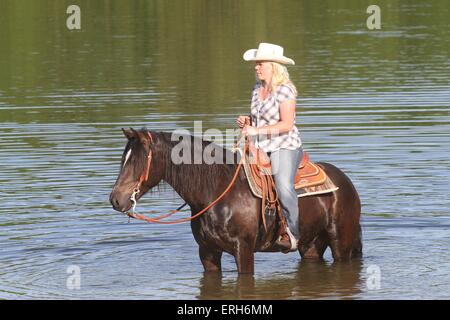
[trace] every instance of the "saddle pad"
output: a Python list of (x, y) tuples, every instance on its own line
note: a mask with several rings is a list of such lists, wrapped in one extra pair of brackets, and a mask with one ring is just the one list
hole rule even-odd
[(327, 175), (323, 184), (317, 185), (306, 186), (298, 188), (296, 188), (297, 196), (299, 197), (310, 196), (328, 193), (333, 192), (339, 189), (332, 181)]
[[(295, 187), (298, 197), (310, 196), (332, 192), (339, 189), (325, 173), (323, 169), (319, 165), (309, 162), (308, 161), (300, 170), (295, 180)], [(262, 198), (262, 190), (256, 183), (251, 173), (250, 162), (247, 155), (243, 165), (244, 171), (251, 190), (254, 195), (259, 198)], [(270, 174), (270, 170), (261, 169), (264, 174)], [(241, 148), (237, 148), (237, 149), (242, 157), (243, 152)]]

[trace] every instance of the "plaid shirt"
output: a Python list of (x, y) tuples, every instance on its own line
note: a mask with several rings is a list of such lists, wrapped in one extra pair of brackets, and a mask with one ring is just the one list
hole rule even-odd
[[(284, 101), (291, 100), (297, 100), (293, 90), (290, 86), (285, 84), (278, 86), (275, 92), (271, 94), (263, 101), (260, 100), (259, 95), (259, 89), (262, 85), (257, 82), (253, 89), (251, 104), (251, 112), (250, 116), (252, 121), (252, 125), (256, 127), (261, 127), (275, 124), (280, 121), (280, 114), (279, 107)], [(294, 127), (288, 132), (283, 133), (279, 135), (257, 135), (255, 143), (256, 147), (261, 149), (266, 152), (272, 152), (281, 149), (298, 149), (302, 144), (299, 132), (295, 124), (295, 115), (294, 118)]]

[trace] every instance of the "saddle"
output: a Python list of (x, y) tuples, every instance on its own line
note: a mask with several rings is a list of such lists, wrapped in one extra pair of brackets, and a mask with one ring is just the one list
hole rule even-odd
[[(303, 156), (296, 173), (294, 181), (294, 186), (296, 190), (303, 188), (316, 186), (325, 183), (327, 176), (323, 169), (310, 161), (309, 155), (307, 152), (303, 152)], [(251, 172), (252, 178), (258, 188), (262, 188), (264, 179), (261, 178), (261, 175), (268, 175), (272, 176), (272, 170), (269, 157), (265, 152), (260, 149), (257, 149), (252, 142), (248, 142), (248, 152), (246, 160), (252, 169)]]
[[(267, 231), (266, 216), (266, 212), (276, 212), (278, 216), (279, 226), (279, 233), (280, 235), (286, 232), (286, 222), (278, 198), (275, 183), (273, 179), (271, 165), (269, 156), (263, 150), (255, 148), (254, 142), (247, 138), (243, 148), (236, 148), (245, 159), (243, 163), (244, 170), (251, 190), (254, 195), (262, 199), (261, 210), (262, 220), (265, 231)], [(303, 157), (299, 165), (295, 178), (295, 187), (298, 197), (321, 194), (336, 191), (338, 188), (326, 174), (322, 167), (318, 164), (312, 163), (307, 152), (303, 152)]]

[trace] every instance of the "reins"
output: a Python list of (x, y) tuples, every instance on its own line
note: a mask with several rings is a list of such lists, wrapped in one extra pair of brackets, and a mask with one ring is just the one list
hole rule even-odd
[[(133, 207), (132, 212), (126, 212), (128, 217), (148, 222), (163, 224), (174, 224), (187, 222), (193, 220), (203, 214), (223, 198), (229, 191), (235, 182), (238, 176), (240, 170), (243, 164), (245, 158), (243, 155), (237, 167), (232, 179), (229, 184), (219, 197), (217, 198), (206, 207), (194, 215), (190, 217), (180, 219), (171, 221), (159, 221), (169, 217), (178, 212), (188, 204), (186, 202), (175, 210), (173, 210), (168, 213), (154, 218), (150, 218), (142, 214), (135, 213), (135, 209), (137, 202), (135, 197), (140, 191), (140, 187), (143, 182), (147, 181), (151, 163), (152, 157), (152, 152), (150, 147), (149, 151), (146, 170), (140, 175), (139, 181), (130, 198), (133, 203)], [(238, 147), (244, 137), (241, 137), (233, 148), (234, 149)], [(150, 142), (153, 142), (153, 139), (149, 131)], [(247, 148), (247, 143), (245, 143), (243, 148)]]

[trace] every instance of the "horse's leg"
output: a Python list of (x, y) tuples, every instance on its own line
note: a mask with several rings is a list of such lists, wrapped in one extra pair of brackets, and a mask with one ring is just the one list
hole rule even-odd
[(346, 211), (340, 211), (339, 219), (333, 218), (331, 224), (328, 229), (328, 236), (330, 240), (330, 245), (334, 261), (347, 261), (353, 258), (358, 258), (362, 257), (361, 228), (359, 222), (359, 213), (351, 210), (350, 209)]
[[(363, 255), (361, 254), (362, 245), (360, 239), (359, 240), (360, 234), (358, 230), (355, 235), (355, 230), (360, 229), (351, 225), (347, 225), (343, 223), (338, 223), (335, 221), (333, 221), (331, 226), (328, 231), (328, 235), (330, 239), (330, 245), (332, 253), (333, 259), (336, 261), (347, 261), (354, 257), (359, 255), (353, 256), (353, 252), (358, 251), (360, 252), (359, 256)], [(341, 220), (344, 220), (341, 216)]]
[(351, 254), (351, 258), (361, 258), (362, 256), (362, 237), (361, 228), (359, 225), (359, 232), (357, 236), (357, 239), (355, 239)]
[(199, 247), (199, 253), (200, 259), (203, 265), (205, 273), (206, 272), (221, 272), (221, 263), (222, 251), (217, 250), (213, 250), (201, 245)]
[(300, 245), (299, 250), (302, 259), (315, 260), (321, 260), (323, 259), (323, 255), (325, 251), (329, 244), (328, 237), (326, 233), (327, 232), (322, 232), (312, 242), (306, 245)]
[(362, 243), (361, 245), (360, 224), (359, 224), (361, 209), (361, 203), (357, 191), (349, 178), (340, 170), (331, 164), (321, 163), (327, 174), (334, 183), (339, 189), (333, 193), (329, 214), (329, 223), (327, 227), (327, 232), (334, 261), (347, 261), (354, 257), (353, 253), (361, 255)]
[(335, 261), (339, 261), (344, 260), (345, 255), (342, 252), (341, 247), (337, 238), (334, 236), (330, 241), (330, 246), (334, 262)]
[(254, 248), (249, 245), (248, 242), (241, 239), (239, 240), (235, 249), (234, 257), (237, 265), (238, 273), (245, 273), (254, 274)]

